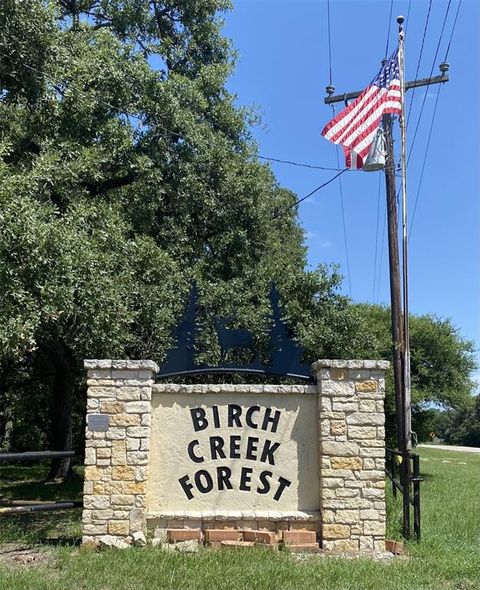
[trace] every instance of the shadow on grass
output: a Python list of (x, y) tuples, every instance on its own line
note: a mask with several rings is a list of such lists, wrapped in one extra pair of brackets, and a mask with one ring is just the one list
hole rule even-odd
[(43, 544), (56, 547), (59, 546), (75, 546), (77, 547), (81, 545), (81, 536), (62, 536), (60, 537), (52, 538), (48, 537), (43, 540)]
[(30, 500), (47, 501), (70, 500), (80, 500), (82, 495), (83, 480), (75, 470), (72, 477), (67, 478), (64, 482), (44, 482), (49, 468), (45, 466), (2, 466), (0, 469), (0, 498), (6, 500)]
[(81, 508), (72, 510), (44, 513), (33, 513), (17, 515), (10, 515), (0, 516), (0, 542), (23, 542), (39, 544), (58, 545), (75, 545), (79, 544), (81, 537)]

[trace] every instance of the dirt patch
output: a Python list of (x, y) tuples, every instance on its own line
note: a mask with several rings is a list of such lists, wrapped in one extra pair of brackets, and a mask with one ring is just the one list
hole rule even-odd
[(46, 549), (33, 546), (24, 545), (16, 543), (6, 543), (0, 545), (0, 565), (12, 567), (37, 566), (48, 564), (52, 558), (51, 553)]

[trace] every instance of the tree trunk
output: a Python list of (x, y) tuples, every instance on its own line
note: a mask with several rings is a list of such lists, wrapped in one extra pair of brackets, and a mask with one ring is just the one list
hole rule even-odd
[[(51, 428), (51, 450), (57, 451), (72, 450), (72, 410), (75, 387), (75, 365), (73, 357), (69, 349), (62, 341), (48, 348), (48, 353), (55, 370), (52, 395)], [(72, 474), (70, 458), (52, 460), (47, 480), (62, 480)]]
[(7, 393), (7, 387), (6, 370), (4, 366), (0, 365), (0, 451), (5, 452), (9, 452), (11, 449), (11, 443), (13, 432), (13, 423), (10, 405), (9, 404), (9, 397)]

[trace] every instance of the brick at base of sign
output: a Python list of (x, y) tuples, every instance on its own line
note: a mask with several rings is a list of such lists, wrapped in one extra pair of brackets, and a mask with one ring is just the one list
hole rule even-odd
[[(293, 552), (320, 552), (319, 545), (316, 541), (316, 532), (305, 530), (284, 531), (281, 541), (275, 532), (262, 530), (241, 530), (224, 528), (226, 529), (206, 529), (204, 537), (206, 546), (213, 548), (230, 547), (268, 547), (276, 550), (281, 546)], [(167, 529), (163, 539), (167, 544), (180, 545), (189, 542), (201, 543), (203, 537), (201, 529)]]
[(284, 548), (293, 553), (319, 553), (321, 550), (317, 541), (317, 536), (314, 531), (304, 530), (289, 530), (287, 531), (283, 531), (282, 538)]
[(282, 540), (286, 546), (290, 546), (310, 544), (316, 544), (316, 535), (314, 531), (302, 530), (290, 530), (288, 531), (283, 531)]
[(200, 542), (203, 540), (202, 531), (199, 529), (167, 529), (166, 534), (166, 541), (172, 543), (188, 541), (194, 540)]
[(250, 541), (254, 542), (258, 544), (264, 544), (273, 545), (277, 543), (277, 537), (276, 533), (271, 531), (251, 530), (244, 530), (243, 533), (243, 537), (245, 541)]
[(205, 532), (205, 540), (208, 545), (212, 547), (219, 547), (223, 541), (239, 541), (243, 540), (242, 535), (240, 531), (235, 529), (207, 529)]

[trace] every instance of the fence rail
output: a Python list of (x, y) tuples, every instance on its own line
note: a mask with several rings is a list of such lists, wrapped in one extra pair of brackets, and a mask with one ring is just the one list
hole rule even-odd
[[(47, 512), (77, 508), (82, 507), (84, 502), (78, 501), (68, 501), (46, 502), (22, 500), (10, 500), (0, 499), (0, 516), (15, 514), (20, 514), (34, 512)], [(34, 461), (46, 459), (71, 458), (75, 456), (75, 451), (31, 451), (19, 453), (0, 453), (0, 462)]]
[(418, 454), (409, 452), (405, 453), (390, 448), (386, 448), (386, 463), (385, 468), (386, 474), (392, 483), (392, 491), (395, 499), (397, 496), (397, 490), (402, 494), (403, 506), (403, 536), (408, 539), (410, 536), (410, 507), (413, 506), (413, 526), (415, 537), (417, 541), (421, 541), (421, 509), (420, 486), (422, 479), (420, 476), (420, 458)]
[(76, 456), (74, 451), (28, 451), (30, 452), (12, 453), (0, 453), (0, 462), (5, 461), (3, 462), (25, 461), (47, 459), (67, 458)]

